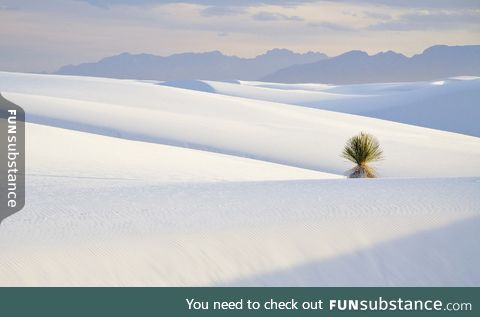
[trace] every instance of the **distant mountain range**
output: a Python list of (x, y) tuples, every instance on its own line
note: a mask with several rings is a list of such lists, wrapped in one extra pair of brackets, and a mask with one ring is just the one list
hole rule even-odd
[(454, 46), (438, 45), (426, 49), (423, 53), (409, 57), (391, 51), (370, 55), (362, 51), (351, 51), (335, 57), (329, 58), (324, 54), (316, 52), (301, 54), (284, 49), (274, 49), (254, 58), (241, 58), (234, 56), (227, 56), (218, 51), (202, 53), (183, 53), (164, 57), (148, 54), (131, 54), (127, 53), (105, 58), (97, 62), (64, 66), (54, 73), (59, 74), (119, 78), (143, 79), (168, 81), (177, 80), (200, 79), (221, 81), (230, 80), (256, 80), (286, 83), (319, 83), (342, 84), (431, 80), (454, 76), (467, 75), (480, 76), (480, 45)]
[(58, 74), (90, 76), (98, 77), (164, 80), (204, 79), (215, 80), (233, 80), (237, 79), (248, 80), (256, 80), (278, 70), (289, 66), (315, 62), (328, 58), (325, 54), (314, 52), (300, 54), (284, 49), (274, 49), (254, 58), (241, 58), (234, 56), (227, 56), (218, 51), (202, 53), (187, 53), (177, 54), (165, 57), (148, 54), (131, 54), (127, 53), (105, 58), (97, 62), (64, 66), (54, 73)]
[(361, 51), (351, 51), (330, 59), (302, 65), (296, 65), (279, 70), (260, 79), (264, 81), (286, 83), (306, 83), (310, 82), (317, 83), (344, 84), (413, 81), (431, 80), (462, 75), (480, 76), (480, 45), (454, 46), (439, 45), (428, 48), (421, 54), (415, 55), (410, 58), (403, 55), (390, 51), (370, 56), (366, 53)]

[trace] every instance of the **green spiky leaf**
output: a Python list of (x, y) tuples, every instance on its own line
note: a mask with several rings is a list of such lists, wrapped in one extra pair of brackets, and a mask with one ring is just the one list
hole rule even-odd
[(356, 164), (356, 166), (348, 172), (350, 177), (370, 177), (368, 178), (376, 177), (376, 173), (374, 169), (368, 166), (367, 163), (374, 162), (383, 159), (383, 152), (380, 147), (378, 140), (374, 136), (367, 133), (361, 132), (361, 133), (349, 139), (346, 144), (342, 152), (341, 156), (346, 159)]

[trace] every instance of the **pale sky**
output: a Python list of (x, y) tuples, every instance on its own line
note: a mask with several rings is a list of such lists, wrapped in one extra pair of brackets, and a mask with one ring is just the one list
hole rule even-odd
[(363, 50), (371, 54), (383, 51), (392, 50), (409, 56), (421, 52), (427, 47), (437, 44), (457, 45), (480, 44), (480, 0), (368, 0), (364, 1), (266, 0), (262, 1), (246, 0), (241, 1), (225, 0), (51, 0), (0, 0), (0, 70), (11, 71), (53, 71), (64, 65), (96, 61), (102, 58), (124, 52), (137, 53), (149, 53), (163, 56), (184, 52), (201, 52), (217, 50), (229, 55), (252, 57), (273, 48), (285, 48), (298, 52), (317, 51), (333, 56), (355, 49)]

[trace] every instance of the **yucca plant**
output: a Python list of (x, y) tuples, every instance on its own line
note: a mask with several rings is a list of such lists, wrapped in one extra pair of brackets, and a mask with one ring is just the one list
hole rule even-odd
[(370, 166), (367, 164), (383, 159), (383, 152), (380, 147), (378, 140), (373, 135), (362, 132), (361, 133), (353, 137), (348, 140), (341, 155), (344, 158), (356, 164), (356, 166), (349, 170), (347, 174), (349, 178), (375, 178), (377, 175), (376, 171)]

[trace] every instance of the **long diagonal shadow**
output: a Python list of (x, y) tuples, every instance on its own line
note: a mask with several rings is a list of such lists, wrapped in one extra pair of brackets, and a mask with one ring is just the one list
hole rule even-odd
[(221, 284), (221, 286), (325, 286), (329, 287), (356, 286), (480, 286), (480, 253), (478, 249), (480, 242), (480, 216), (471, 218), (439, 228), (425, 231), (402, 238), (381, 243), (375, 246), (329, 259), (311, 262), (287, 269), (255, 275)]

